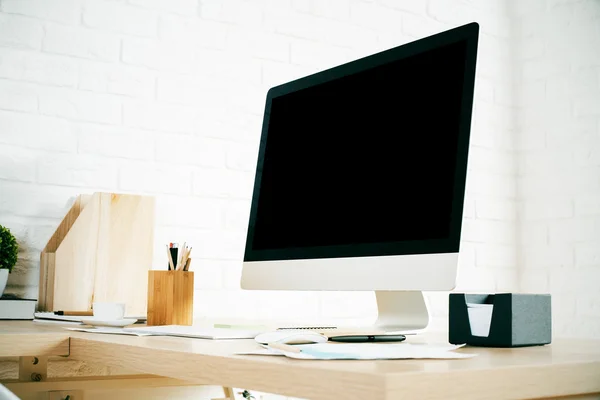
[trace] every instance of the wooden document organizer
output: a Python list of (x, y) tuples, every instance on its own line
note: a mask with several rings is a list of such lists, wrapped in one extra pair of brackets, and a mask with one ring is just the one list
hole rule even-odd
[(152, 264), (154, 237), (154, 198), (127, 194), (95, 193), (91, 195), (79, 195), (41, 254), (38, 310), (43, 311), (70, 310), (82, 311), (90, 310), (93, 302), (116, 301), (126, 303), (126, 315), (146, 315), (147, 297), (147, 276)]

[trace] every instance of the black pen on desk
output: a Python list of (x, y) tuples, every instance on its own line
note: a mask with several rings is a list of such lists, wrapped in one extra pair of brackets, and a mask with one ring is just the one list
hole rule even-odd
[(330, 336), (327, 340), (335, 342), (354, 343), (382, 342), (400, 342), (406, 339), (405, 335), (400, 334), (394, 335), (386, 334), (381, 335), (348, 335)]

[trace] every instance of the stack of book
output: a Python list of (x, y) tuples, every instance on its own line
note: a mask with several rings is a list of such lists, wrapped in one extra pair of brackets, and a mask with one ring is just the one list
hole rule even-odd
[(26, 299), (20, 298), (14, 295), (5, 293), (0, 299), (0, 320), (33, 320), (34, 318), (35, 309), (37, 300), (35, 299)]

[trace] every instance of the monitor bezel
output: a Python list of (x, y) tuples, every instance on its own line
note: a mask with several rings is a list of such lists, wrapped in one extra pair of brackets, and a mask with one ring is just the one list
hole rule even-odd
[[(474, 22), (462, 26), (414, 41), (289, 82), (271, 88), (267, 94), (261, 134), (244, 257), (244, 262), (307, 259), (409, 255), (425, 254), (458, 253), (460, 245), (467, 169), (468, 151), (471, 126), (479, 25)], [(455, 181), (450, 226), (450, 234), (448, 238), (410, 241), (328, 246), (257, 250), (252, 248), (259, 201), (262, 173), (269, 126), (271, 105), (274, 98), (317, 85), (368, 69), (461, 41), (466, 41), (465, 65), (455, 173)]]

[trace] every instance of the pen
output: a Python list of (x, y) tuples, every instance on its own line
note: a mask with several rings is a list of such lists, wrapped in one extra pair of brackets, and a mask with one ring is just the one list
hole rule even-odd
[(174, 268), (173, 269), (175, 270), (177, 266), (177, 264), (179, 257), (180, 251), (178, 243), (174, 243), (173, 249), (171, 250), (173, 255)]
[(69, 316), (93, 316), (93, 311), (54, 311), (54, 315)]
[(386, 334), (382, 335), (345, 335), (333, 336), (329, 337), (329, 341), (337, 342), (354, 343), (377, 342), (399, 342), (405, 340), (405, 335), (399, 334), (396, 335), (392, 334)]

